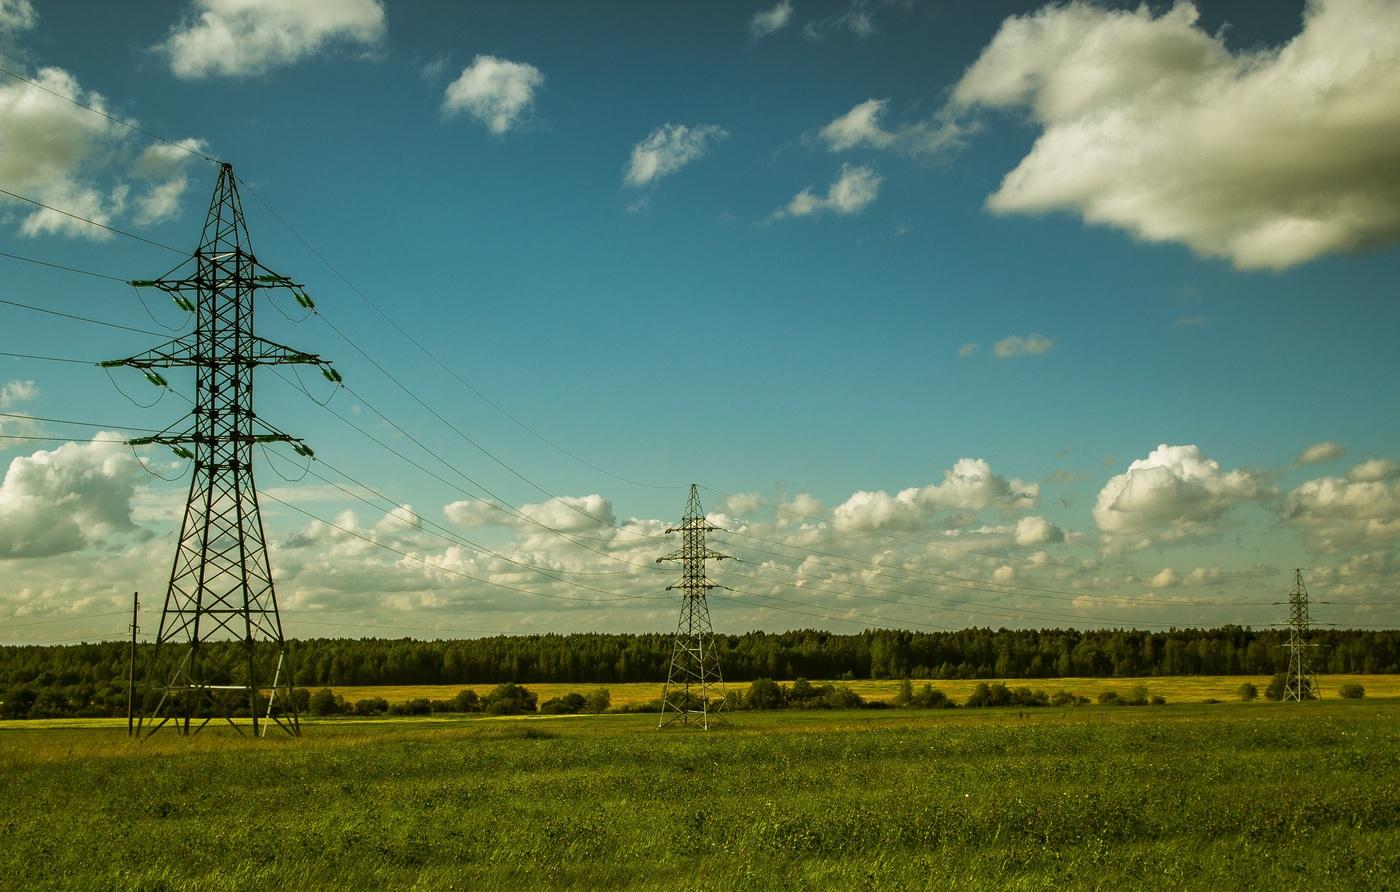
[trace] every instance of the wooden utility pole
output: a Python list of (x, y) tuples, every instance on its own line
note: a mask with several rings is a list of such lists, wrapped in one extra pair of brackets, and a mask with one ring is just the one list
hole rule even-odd
[(134, 732), (134, 674), (135, 670), (138, 628), (139, 592), (133, 592), (133, 610), (131, 626), (131, 637), (128, 680), (128, 733), (130, 737)]

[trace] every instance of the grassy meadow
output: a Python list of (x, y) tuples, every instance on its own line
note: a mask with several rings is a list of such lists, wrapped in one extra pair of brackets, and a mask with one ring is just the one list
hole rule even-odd
[[(1062, 689), (1095, 700), (1101, 691), (1111, 690), (1123, 694), (1139, 684), (1146, 686), (1151, 694), (1164, 696), (1169, 703), (1200, 702), (1206, 699), (1235, 700), (1241, 683), (1250, 682), (1256, 685), (1261, 695), (1270, 682), (1270, 676), (1174, 676), (1170, 677), (1128, 678), (973, 679), (913, 681), (916, 690), (929, 682), (960, 704), (979, 683), (1001, 682), (1012, 688), (1025, 686), (1053, 693)], [(470, 688), (482, 696), (494, 686), (489, 684), (461, 685), (335, 686), (330, 689), (352, 702), (378, 696), (394, 704), (420, 698), (448, 700), (461, 689)], [(560, 683), (526, 683), (526, 687), (538, 695), (540, 702), (572, 692), (587, 693), (597, 688), (608, 687), (613, 705), (630, 705), (658, 699), (663, 686), (654, 682), (612, 684)], [(1323, 699), (1336, 698), (1339, 686), (1348, 682), (1364, 685), (1368, 697), (1400, 697), (1400, 675), (1322, 675), (1317, 678)], [(844, 681), (812, 681), (813, 684), (845, 684), (866, 700), (893, 701), (900, 684), (897, 679)], [(727, 686), (742, 691), (747, 690), (748, 682), (737, 682)]]
[(10, 888), (231, 889), (237, 887), (514, 889), (518, 888), (959, 889), (1307, 888), (1385, 889), (1400, 872), (1400, 699), (1358, 701), (975, 710), (740, 713), (727, 730), (657, 732), (653, 715), (308, 721), (304, 738), (245, 739), (215, 725), (188, 741), (167, 733), (133, 744), (120, 726), (77, 727), (56, 722), (8, 723), (0, 733), (0, 884)]

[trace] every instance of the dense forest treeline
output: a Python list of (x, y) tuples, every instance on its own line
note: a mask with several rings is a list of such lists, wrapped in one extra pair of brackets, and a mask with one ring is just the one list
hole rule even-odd
[[(869, 631), (853, 635), (813, 630), (716, 636), (724, 677), (733, 681), (769, 679), (967, 678), (1143, 677), (1169, 675), (1271, 675), (1286, 669), (1285, 631), (1230, 627), (1152, 632), (1129, 630), (1023, 630), (976, 628), (953, 632)], [(583, 633), (425, 641), (408, 639), (310, 639), (291, 642), (299, 687), (393, 684), (473, 684), (507, 682), (663, 682), (672, 644), (669, 634), (613, 634)], [(59, 646), (0, 646), (0, 687), (100, 684), (126, 679), (129, 650), (123, 641)], [(1400, 631), (1329, 630), (1312, 632), (1314, 669), (1321, 673), (1400, 673)], [(221, 642), (207, 645), (210, 657), (239, 645)]]

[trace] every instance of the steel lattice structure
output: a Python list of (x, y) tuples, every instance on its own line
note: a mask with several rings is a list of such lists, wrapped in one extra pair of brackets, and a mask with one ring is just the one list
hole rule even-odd
[[(254, 445), (288, 442), (297, 453), (310, 458), (312, 450), (258, 418), (253, 409), (254, 369), (260, 365), (315, 364), (334, 382), (340, 378), (320, 357), (274, 343), (254, 334), (255, 295), (263, 288), (288, 288), (305, 308), (313, 306), (302, 286), (261, 266), (253, 255), (232, 165), (222, 164), (196, 253), (161, 279), (132, 281), (131, 285), (161, 289), (196, 318), (194, 330), (163, 345), (104, 365), (140, 368), (154, 384), (167, 385), (157, 368), (193, 367), (197, 399), (190, 414), (157, 435), (128, 441), (134, 445), (160, 442), (193, 462), (193, 474), (155, 645), (145, 673), (137, 733), (151, 734), (172, 721), (180, 734), (193, 734), (219, 716), (244, 733), (235, 718), (248, 717), (254, 736), (264, 735), (273, 723), (295, 737), (301, 730), (293, 696), (294, 674), (282, 630), (252, 467)], [(209, 649), (210, 641), (240, 641), (243, 647)], [(175, 276), (193, 262), (192, 275)]]
[[(682, 564), (682, 579), (666, 589), (682, 591), (682, 604), (666, 684), (663, 690), (661, 717), (657, 728), (677, 722), (709, 728), (712, 722), (723, 721), (723, 681), (707, 603), (708, 590), (724, 587), (711, 582), (706, 575), (705, 560), (722, 560), (730, 558), (706, 547), (705, 534), (720, 528), (709, 524), (701, 507), (696, 485), (692, 483), (684, 516), (679, 525), (666, 529), (667, 533), (678, 532), (682, 534), (682, 548), (656, 561), (676, 561)], [(718, 694), (718, 704), (711, 705), (711, 694)]]
[(1284, 700), (1300, 701), (1320, 698), (1320, 692), (1315, 675), (1306, 656), (1307, 648), (1316, 646), (1305, 641), (1310, 626), (1309, 597), (1300, 569), (1296, 569), (1294, 584), (1289, 596), (1289, 639), (1286, 645), (1289, 652), (1289, 660), (1284, 690)]

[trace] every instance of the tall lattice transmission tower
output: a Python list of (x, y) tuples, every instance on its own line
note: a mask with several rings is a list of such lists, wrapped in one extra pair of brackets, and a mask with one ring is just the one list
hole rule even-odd
[(313, 306), (302, 286), (262, 266), (253, 255), (232, 165), (222, 164), (198, 247), (191, 258), (160, 279), (132, 281), (133, 286), (160, 289), (195, 317), (194, 331), (132, 357), (102, 363), (141, 369), (156, 385), (168, 384), (156, 369), (187, 366), (194, 369), (196, 397), (191, 413), (156, 435), (128, 441), (134, 445), (160, 443), (193, 462), (193, 473), (157, 636), (145, 674), (136, 734), (153, 733), (172, 721), (181, 734), (193, 734), (218, 717), (244, 732), (234, 718), (250, 719), (253, 736), (264, 735), (273, 723), (295, 737), (301, 729), (293, 695), (294, 675), (280, 619), (252, 469), (253, 447), (258, 444), (288, 442), (297, 453), (310, 458), (311, 449), (258, 417), (253, 410), (253, 370), (262, 365), (315, 364), (334, 382), (340, 376), (318, 357), (254, 335), (255, 295), (264, 288), (287, 288), (304, 308)]
[[(722, 587), (707, 579), (705, 565), (707, 560), (723, 560), (729, 557), (709, 549), (705, 541), (706, 533), (719, 529), (708, 523), (701, 507), (696, 485), (692, 483), (684, 516), (679, 525), (667, 529), (666, 533), (681, 532), (682, 548), (656, 561), (678, 561), (682, 566), (682, 579), (666, 589), (682, 591), (682, 604), (666, 684), (663, 690), (661, 715), (658, 728), (678, 722), (708, 729), (713, 722), (722, 721), (723, 683), (707, 602), (707, 591)], [(718, 704), (711, 704), (711, 695), (718, 695)]]
[(1316, 678), (1307, 658), (1307, 649), (1317, 646), (1306, 641), (1310, 626), (1309, 597), (1307, 589), (1303, 581), (1301, 569), (1295, 569), (1294, 585), (1289, 595), (1289, 640), (1285, 646), (1290, 652), (1283, 699), (1299, 701), (1321, 698)]

